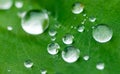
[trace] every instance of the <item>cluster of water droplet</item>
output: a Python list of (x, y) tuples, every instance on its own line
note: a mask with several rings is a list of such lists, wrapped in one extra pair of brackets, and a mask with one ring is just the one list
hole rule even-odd
[[(26, 12), (22, 12), (18, 13), (18, 15), (21, 19), (21, 25), (23, 30), (27, 33), (33, 35), (39, 35), (43, 33), (48, 29), (49, 25), (49, 18), (48, 13), (45, 12), (41, 10), (30, 10)], [(61, 56), (64, 61), (68, 63), (73, 63), (77, 61), (79, 59), (80, 55), (80, 49), (77, 48), (72, 45), (74, 41), (74, 36), (72, 34), (68, 33), (64, 35), (61, 39), (62, 41), (66, 46), (61, 52)], [(105, 43), (111, 40), (113, 33), (111, 29), (105, 24), (99, 24), (93, 27), (92, 35), (94, 40), (100, 43)], [(49, 29), (48, 33), (51, 38), (52, 42), (48, 44), (47, 48), (47, 52), (52, 55), (56, 55), (60, 51), (60, 47), (59, 43), (55, 42), (56, 38), (57, 30), (52, 28), (53, 29)], [(80, 33), (85, 31), (85, 22), (87, 21), (87, 17), (91, 23), (92, 23), (96, 22), (96, 18), (94, 17), (92, 17), (88, 18), (86, 13), (82, 15), (86, 18), (80, 23), (82, 24), (78, 26), (80, 27), (77, 27), (77, 31), (80, 32)], [(84, 5), (81, 3), (77, 2), (72, 5), (72, 12), (73, 14), (77, 14), (77, 15), (82, 13), (84, 10)], [(0, 0), (0, 10), (7, 10), (11, 8), (13, 4), (13, 0)], [(26, 60), (24, 63), (24, 66), (27, 68), (32, 68), (34, 63), (30, 60)], [(15, 7), (19, 9), (23, 7), (23, 2), (21, 1), (15, 1)], [(96, 66), (97, 69), (99, 70), (103, 70), (104, 68), (104, 63), (98, 63)], [(89, 55), (86, 55), (82, 58), (86, 61), (90, 59)], [(9, 31), (13, 30), (13, 28), (12, 26), (8, 26), (7, 28)], [(47, 70), (41, 70), (41, 74), (46, 74), (47, 72)], [(56, 24), (55, 27), (58, 28), (61, 26), (58, 24)], [(76, 28), (76, 27), (71, 26), (71, 28)]]

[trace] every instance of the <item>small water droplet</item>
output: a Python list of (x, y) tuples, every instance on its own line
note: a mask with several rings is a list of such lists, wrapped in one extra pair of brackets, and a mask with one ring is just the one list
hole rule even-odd
[(48, 28), (49, 24), (49, 19), (48, 14), (45, 13), (39, 10), (30, 10), (30, 12), (29, 10), (23, 18), (22, 19), (22, 23), (21, 21), (23, 30), (29, 34), (36, 35), (41, 34)]
[(23, 6), (23, 2), (20, 0), (16, 1), (15, 0), (15, 4), (16, 8), (22, 8)]
[(53, 42), (49, 44), (48, 43), (47, 49), (48, 53), (52, 55), (56, 55), (59, 51), (60, 47), (58, 43)]
[(99, 70), (103, 70), (104, 68), (104, 63), (98, 63), (96, 66), (97, 69)]
[(60, 28), (61, 26), (61, 24), (55, 24), (56, 29), (57, 28)]
[(51, 36), (55, 36), (57, 33), (58, 32), (54, 29), (50, 29), (49, 32), (50, 37)]
[(87, 16), (87, 14), (83, 14), (83, 16)]
[(86, 61), (89, 60), (89, 56), (87, 55), (82, 58)]
[(11, 70), (9, 69), (6, 71), (11, 72)]
[(41, 74), (47, 74), (47, 70), (43, 69), (42, 71), (41, 69)]
[(70, 34), (65, 34), (65, 36), (63, 36), (62, 40), (64, 44), (72, 44), (73, 42), (74, 36)]
[(112, 37), (113, 33), (111, 29), (107, 26), (103, 24), (99, 25), (98, 25), (93, 29), (93, 33), (91, 34), (93, 34), (93, 38), (98, 42), (103, 43), (110, 41)]
[(74, 3), (72, 7), (72, 11), (74, 14), (78, 14), (82, 13), (84, 9), (84, 5), (78, 2)]
[(13, 27), (11, 26), (7, 26), (7, 28), (9, 31), (13, 30)]
[(83, 25), (78, 27), (78, 32), (83, 32), (85, 30), (85, 26)]
[(24, 62), (24, 66), (27, 68), (32, 68), (33, 64), (33, 63), (31, 60), (27, 60)]
[(54, 35), (52, 38), (51, 36), (51, 41), (55, 41), (56, 39), (56, 37)]
[(13, 0), (0, 0), (0, 10), (7, 10), (11, 8), (13, 4)]
[(68, 63), (72, 63), (76, 62), (79, 58), (80, 52), (80, 50), (72, 46), (67, 46), (62, 52), (62, 57), (64, 61)]
[(96, 18), (94, 17), (90, 17), (89, 20), (91, 22), (95, 22), (96, 20)]

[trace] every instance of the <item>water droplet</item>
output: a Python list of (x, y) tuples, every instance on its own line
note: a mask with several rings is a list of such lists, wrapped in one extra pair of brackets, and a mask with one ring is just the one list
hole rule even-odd
[(96, 66), (97, 69), (99, 70), (103, 70), (104, 68), (104, 63), (98, 63)]
[(110, 41), (112, 37), (113, 33), (111, 29), (107, 26), (103, 24), (99, 25), (98, 25), (93, 29), (93, 33), (91, 34), (93, 34), (93, 38), (98, 42), (103, 43)]
[(85, 26), (83, 25), (78, 27), (78, 32), (83, 32), (85, 30)]
[(62, 52), (62, 57), (64, 61), (68, 63), (72, 63), (76, 62), (79, 58), (80, 52), (80, 50), (72, 46), (67, 46)]
[(95, 22), (96, 20), (96, 18), (94, 17), (90, 17), (89, 20), (91, 22)]
[(13, 0), (0, 0), (0, 10), (7, 10), (11, 8), (13, 4)]
[(74, 36), (70, 34), (66, 34), (62, 39), (63, 43), (66, 44), (72, 44), (73, 42)]
[(16, 8), (22, 8), (23, 6), (23, 2), (20, 0), (19, 1), (15, 1), (15, 4)]
[(49, 32), (50, 37), (51, 36), (55, 36), (57, 33), (58, 32), (54, 29), (50, 29)]
[(53, 42), (49, 44), (48, 43), (47, 49), (48, 53), (52, 55), (54, 55), (58, 53), (60, 48), (59, 44), (57, 43)]
[(84, 9), (84, 5), (78, 2), (77, 2), (73, 4), (72, 11), (74, 14), (78, 14), (82, 13)]
[(7, 26), (7, 28), (9, 31), (13, 30), (12, 26)]
[(27, 68), (31, 68), (33, 66), (33, 62), (31, 60), (27, 60), (24, 62), (24, 66)]
[(52, 38), (51, 36), (51, 41), (55, 41), (56, 39), (56, 37), (54, 35)]
[(39, 10), (31, 10), (29, 11), (28, 11), (26, 15), (22, 18), (22, 27), (24, 31), (30, 34), (35, 35), (41, 34), (48, 28), (49, 24), (49, 19), (48, 14), (43, 12)]
[(87, 14), (83, 14), (83, 16), (87, 16)]
[(47, 74), (47, 70), (43, 70), (45, 69), (41, 70), (41, 74)]
[(61, 26), (61, 24), (55, 24), (56, 29), (57, 28), (60, 28)]
[(87, 55), (82, 58), (86, 61), (89, 60), (89, 56)]
[(11, 70), (9, 69), (6, 71), (11, 72)]

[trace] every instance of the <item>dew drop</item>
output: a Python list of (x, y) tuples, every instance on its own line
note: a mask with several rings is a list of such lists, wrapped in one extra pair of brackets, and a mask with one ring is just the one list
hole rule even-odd
[(78, 2), (77, 2), (73, 4), (72, 9), (72, 13), (77, 14), (78, 14), (82, 13), (84, 9), (84, 5)]
[(47, 74), (47, 70), (41, 70), (41, 74)]
[(48, 14), (42, 11), (38, 10), (31, 10), (26, 13), (26, 14), (22, 19), (22, 23), (21, 21), (23, 30), (29, 34), (36, 35), (41, 34), (48, 28), (49, 24), (49, 19)]
[(13, 4), (13, 0), (0, 0), (0, 10), (7, 10), (11, 8)]
[(89, 56), (87, 55), (82, 58), (86, 61), (89, 60)]
[(111, 29), (107, 26), (103, 24), (99, 25), (98, 25), (93, 29), (93, 33), (91, 34), (93, 34), (93, 38), (98, 42), (100, 43), (104, 43), (110, 41), (112, 37), (113, 33)]
[(23, 18), (26, 14), (28, 12), (25, 11), (23, 12), (18, 12), (17, 14), (19, 18)]
[(7, 26), (7, 30), (11, 31), (12, 29), (13, 31), (13, 27), (11, 26)]
[(50, 29), (49, 32), (50, 37), (51, 36), (55, 36), (57, 33), (58, 32), (54, 29)]
[(67, 46), (62, 52), (62, 57), (64, 61), (68, 63), (72, 63), (76, 62), (79, 58), (80, 52), (80, 50), (72, 46)]
[(94, 17), (90, 17), (89, 20), (91, 22), (95, 22), (96, 20), (96, 18)]
[(23, 2), (20, 0), (16, 1), (15, 0), (15, 4), (16, 8), (22, 8), (23, 6)]
[(97, 69), (99, 70), (103, 70), (104, 68), (104, 63), (98, 63), (96, 66)]
[(67, 35), (63, 36), (62, 40), (64, 44), (72, 44), (73, 42), (74, 36), (70, 34), (65, 34)]
[(24, 66), (27, 68), (32, 68), (33, 64), (33, 63), (31, 60), (27, 60), (24, 62)]
[(54, 35), (52, 38), (51, 36), (51, 41), (55, 41), (56, 39), (56, 37)]
[(58, 43), (53, 42), (49, 44), (48, 43), (47, 49), (48, 53), (52, 55), (56, 55), (59, 51), (60, 47)]
[(78, 32), (83, 32), (85, 30), (85, 26), (83, 25), (84, 26), (79, 26), (78, 28)]

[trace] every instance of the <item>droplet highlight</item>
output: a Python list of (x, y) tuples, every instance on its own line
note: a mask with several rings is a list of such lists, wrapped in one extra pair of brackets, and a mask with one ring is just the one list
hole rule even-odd
[(24, 66), (27, 68), (32, 68), (33, 64), (33, 63), (31, 60), (27, 60), (24, 62)]
[(103, 70), (104, 68), (104, 63), (98, 63), (96, 66), (97, 69), (99, 70)]

